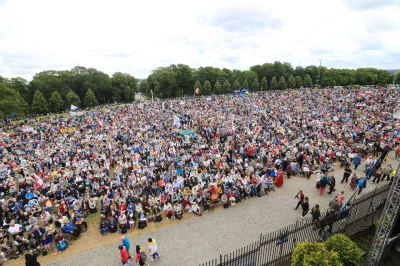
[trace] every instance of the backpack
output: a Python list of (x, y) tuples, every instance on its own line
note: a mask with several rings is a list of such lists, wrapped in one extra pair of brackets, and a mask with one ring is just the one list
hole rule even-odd
[(145, 252), (144, 254), (143, 250), (141, 253), (140, 251), (140, 257), (143, 262), (147, 260), (147, 256)]
[(59, 243), (59, 247), (60, 251), (61, 251), (65, 250), (68, 246), (69, 245), (65, 242), (67, 241), (60, 241)]

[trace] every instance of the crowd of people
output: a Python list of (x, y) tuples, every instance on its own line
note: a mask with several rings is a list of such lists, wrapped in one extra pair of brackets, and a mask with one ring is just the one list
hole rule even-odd
[[(336, 163), (346, 168), (342, 182), (350, 180), (350, 186), (356, 188), (360, 179), (351, 172), (350, 165), (358, 166), (369, 151), (378, 153), (398, 147), (399, 128), (391, 114), (398, 109), (399, 91), (380, 88), (367, 91), (353, 89), (289, 91), (271, 91), (241, 95), (201, 96), (164, 101), (134, 102), (130, 104), (74, 113), (67, 118), (28, 119), (22, 123), (6, 124), (0, 140), (0, 193), (1, 197), (0, 218), (3, 222), (1, 236), (2, 258), (12, 258), (26, 250), (31, 254), (56, 252), (66, 249), (69, 239), (77, 238), (88, 228), (84, 218), (88, 215), (100, 215), (99, 233), (103, 234), (118, 232), (122, 234), (135, 228), (144, 229), (149, 221), (160, 222), (164, 219), (181, 219), (187, 215), (200, 215), (213, 209), (216, 204), (229, 208), (250, 197), (262, 196), (284, 183), (284, 178), (300, 175), (310, 179), (311, 174), (318, 172), (317, 186), (321, 195), (327, 185), (333, 192), (335, 183), (328, 174)], [(374, 182), (393, 177), (393, 170), (377, 168)], [(375, 160), (367, 158), (365, 162), (368, 170)], [(4, 132), (11, 127), (22, 129), (11, 132)]]

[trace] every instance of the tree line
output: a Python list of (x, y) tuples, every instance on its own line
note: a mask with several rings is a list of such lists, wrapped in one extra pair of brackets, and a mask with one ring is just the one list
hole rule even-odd
[(252, 90), (282, 89), (306, 87), (310, 87), (317, 83), (320, 87), (332, 86), (365, 85), (389, 84), (394, 82), (400, 85), (400, 75), (391, 75), (388, 71), (374, 68), (340, 69), (312, 66), (293, 68), (290, 63), (277, 61), (253, 66), (248, 70), (233, 70), (225, 68), (208, 67), (192, 68), (184, 64), (172, 65), (165, 67), (160, 67), (152, 71), (147, 79), (140, 81), (129, 74), (117, 72), (110, 76), (96, 69), (77, 66), (70, 70), (60, 71), (50, 70), (37, 73), (30, 82), (18, 77), (9, 79), (0, 76), (0, 118), (15, 114), (20, 117), (29, 114), (43, 114), (49, 112), (59, 112), (68, 109), (72, 104), (81, 107), (91, 107), (102, 104), (117, 102), (129, 102), (133, 100), (135, 92), (139, 91), (148, 95), (152, 93), (161, 98), (167, 98), (193, 94), (195, 88), (199, 88), (202, 95), (227, 93), (244, 88)]

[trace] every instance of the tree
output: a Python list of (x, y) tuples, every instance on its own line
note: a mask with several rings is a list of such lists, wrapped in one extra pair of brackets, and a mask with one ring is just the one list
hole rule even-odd
[(295, 88), (296, 86), (296, 82), (294, 77), (292, 76), (294, 75), (290, 75), (287, 81), (287, 87), (291, 89)]
[(261, 82), (261, 89), (263, 90), (264, 88), (264, 90), (268, 89), (268, 82), (265, 76), (264, 76)]
[(231, 86), (228, 80), (227, 80), (223, 83), (222, 88), (223, 93), (230, 93), (231, 91)]
[(334, 251), (329, 251), (323, 243), (312, 242), (304, 241), (306, 242), (299, 243), (294, 250), (292, 254), (292, 261), (291, 266), (301, 266), (305, 265), (316, 266), (340, 266), (344, 265), (340, 262), (338, 253)]
[(64, 102), (60, 94), (56, 91), (54, 91), (51, 95), (50, 99), (49, 100), (49, 110), (52, 112), (56, 112), (56, 113), (61, 111), (64, 110)]
[(98, 103), (95, 96), (94, 92), (90, 89), (89, 88), (84, 99), (84, 106), (87, 107), (93, 107), (97, 105)]
[(66, 108), (70, 108), (71, 105), (80, 106), (81, 106), (81, 101), (79, 97), (76, 93), (71, 90), (66, 94)]
[(139, 91), (142, 93), (149, 93), (148, 90), (148, 81), (146, 80), (142, 80), (139, 85)]
[(248, 89), (249, 89), (249, 86), (247, 80), (246, 78), (243, 84), (243, 88)]
[(220, 85), (219, 81), (216, 81), (215, 85), (214, 86), (213, 93), (218, 94), (222, 94), (223, 92), (221, 84)]
[(337, 234), (329, 237), (325, 243), (325, 246), (330, 250), (338, 253), (340, 260), (343, 264), (343, 265), (350, 266), (357, 266), (361, 264), (361, 259), (360, 254), (359, 254), (357, 245), (349, 238), (346, 236), (342, 234)]
[[(174, 97), (177, 95), (178, 87), (176, 80), (177, 74), (171, 68), (167, 67), (160, 67), (155, 70), (149, 75), (148, 79), (148, 90), (150, 93), (153, 89), (154, 94), (161, 98), (165, 98)], [(191, 94), (194, 93), (193, 88), (193, 83), (191, 87)]]
[(32, 103), (32, 111), (38, 114), (43, 114), (48, 112), (48, 104), (46, 99), (41, 91), (37, 90), (36, 89)]
[(122, 101), (123, 102), (129, 102), (133, 100), (134, 100), (134, 95), (138, 88), (137, 89), (137, 84), (138, 80), (134, 77), (128, 74), (119, 72), (115, 72), (111, 78), (112, 94), (112, 100), (118, 102)]
[(278, 85), (279, 87), (277, 80), (275, 76), (274, 76), (271, 81), (271, 86), (270, 86), (272, 90), (274, 90), (278, 89)]
[(238, 79), (236, 79), (232, 87), (233, 90), (240, 90), (240, 84)]
[(312, 81), (311, 76), (307, 74), (304, 79), (303, 82), (303, 86), (307, 88), (313, 87), (312, 86)]
[(296, 88), (298, 88), (302, 87), (303, 82), (301, 77), (300, 76), (296, 76), (295, 79), (295, 84)]
[(23, 116), (27, 113), (28, 109), (28, 105), (19, 93), (19, 92), (14, 89), (10, 88), (4, 83), (0, 81), (0, 117), (5, 117), (9, 115), (14, 113), (18, 116)]
[(206, 80), (203, 86), (202, 94), (204, 95), (208, 95), (211, 94), (212, 90), (212, 87), (210, 81)]
[(282, 75), (282, 78), (281, 76), (278, 84), (278, 88), (282, 90), (287, 88), (287, 85), (284, 77)]
[(259, 89), (259, 83), (257, 78), (255, 78), (252, 84), (252, 89), (255, 91)]
[(202, 87), (201, 83), (197, 80), (194, 86), (194, 91), (196, 91), (197, 87), (200, 91), (201, 94), (202, 92)]

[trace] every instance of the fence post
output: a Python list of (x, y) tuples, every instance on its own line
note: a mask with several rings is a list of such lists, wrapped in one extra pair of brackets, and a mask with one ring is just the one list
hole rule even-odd
[(371, 198), (369, 212), (372, 210), (371, 225), (372, 226), (374, 222), (373, 219), (374, 221), (373, 208), (373, 204), (376, 194), (377, 187), (376, 186), (373, 192), (373, 197)]
[(220, 265), (218, 266), (222, 266), (223, 265), (222, 262), (222, 254), (220, 254)]
[(263, 246), (262, 245), (262, 232), (260, 235), (260, 238), (259, 247)]

